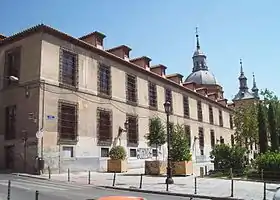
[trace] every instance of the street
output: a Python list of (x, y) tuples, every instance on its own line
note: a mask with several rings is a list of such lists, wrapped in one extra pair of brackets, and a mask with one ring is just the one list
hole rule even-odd
[(115, 190), (98, 188), (91, 185), (87, 185), (70, 183), (36, 179), (17, 176), (16, 175), (0, 174), (0, 200), (7, 200), (8, 180), (11, 180), (11, 193), (10, 200), (31, 200), (35, 199), (35, 191), (38, 190), (39, 192), (39, 200), (51, 200), (49, 199), (58, 200), (79, 200), (96, 199), (102, 196), (117, 196), (121, 195), (128, 196), (138, 196), (143, 197), (147, 199), (159, 200), (165, 200), (172, 199), (170, 200), (189, 199), (187, 198), (161, 195), (149, 194), (133, 192), (119, 191)]

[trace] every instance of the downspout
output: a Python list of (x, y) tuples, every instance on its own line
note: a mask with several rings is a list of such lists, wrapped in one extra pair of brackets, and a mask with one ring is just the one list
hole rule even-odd
[[(42, 91), (43, 89), (42, 93), (43, 91), (42, 96), (42, 105), (41, 120), (41, 130), (39, 131), (43, 131), (44, 127), (44, 123), (45, 111), (45, 81), (43, 80), (41, 81), (40, 82), (40, 87), (42, 83), (43, 87)], [(42, 134), (41, 141), (41, 157), (43, 160), (44, 156), (44, 137)]]

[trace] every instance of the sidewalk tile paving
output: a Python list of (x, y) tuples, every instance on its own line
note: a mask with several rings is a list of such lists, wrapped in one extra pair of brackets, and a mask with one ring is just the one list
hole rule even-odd
[[(229, 180), (213, 178), (197, 178), (197, 194), (202, 195), (222, 197), (229, 197), (231, 192), (231, 181)], [(244, 181), (238, 180), (234, 180), (234, 197), (240, 198), (248, 200), (263, 200), (263, 183), (259, 182)], [(115, 186), (118, 187), (128, 188), (132, 187), (135, 188), (139, 188), (140, 182), (140, 174), (143, 173), (143, 169), (132, 170), (127, 173), (119, 174), (116, 175), (116, 179)], [(169, 191), (177, 193), (194, 194), (194, 176), (189, 176), (185, 177), (174, 177), (175, 184), (169, 186)], [(142, 189), (156, 191), (166, 191), (165, 177), (160, 177), (144, 176), (143, 174), (143, 180)], [(91, 184), (97, 186), (112, 186), (113, 180), (113, 173), (109, 173), (91, 172)], [(88, 184), (88, 172), (81, 172), (79, 173), (71, 173), (70, 177), (70, 181), (80, 184)], [(266, 199), (272, 199), (274, 193), (277, 187), (280, 187), (280, 185), (276, 184), (267, 184)], [(63, 181), (67, 181), (68, 174), (66, 173), (62, 174), (52, 174), (51, 177), (52, 180)], [(48, 179), (48, 174), (45, 174), (40, 176)]]

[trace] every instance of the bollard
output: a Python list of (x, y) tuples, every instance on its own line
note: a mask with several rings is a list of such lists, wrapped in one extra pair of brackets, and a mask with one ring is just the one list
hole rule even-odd
[(144, 174), (140, 174), (140, 183), (139, 188), (142, 189), (143, 175)]
[(233, 195), (234, 191), (234, 182), (232, 177), (231, 182), (231, 193), (230, 197), (233, 197), (234, 193)]
[(35, 196), (35, 200), (38, 200), (39, 198), (39, 193), (36, 189)]
[(9, 179), (8, 184), (8, 189), (7, 200), (10, 200), (11, 192), (11, 181)]
[(88, 184), (91, 184), (91, 173), (89, 169), (88, 176)]
[(48, 178), (51, 179), (51, 173), (50, 166), (48, 166)]
[(266, 182), (264, 182), (264, 186), (263, 191), (264, 192), (263, 196), (263, 200), (266, 200)]
[(166, 182), (166, 190), (168, 193), (169, 189), (169, 184), (167, 180)]
[(231, 169), (230, 167), (230, 171), (231, 183), (231, 193), (230, 197), (233, 197), (234, 189), (233, 175), (232, 167)]
[(265, 170), (261, 169), (261, 179), (263, 182), (264, 178), (264, 171)]
[(70, 169), (68, 167), (68, 182), (70, 182)]
[(113, 181), (113, 186), (115, 186), (116, 176), (116, 172), (114, 172)]
[(197, 194), (197, 177), (195, 177), (194, 180), (195, 187), (194, 190), (194, 194)]

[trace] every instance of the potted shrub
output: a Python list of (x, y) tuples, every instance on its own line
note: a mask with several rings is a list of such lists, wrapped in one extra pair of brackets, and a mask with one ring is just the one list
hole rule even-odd
[(160, 118), (159, 117), (155, 117), (151, 119), (150, 120), (149, 128), (149, 132), (146, 136), (147, 142), (150, 147), (155, 147), (157, 151), (156, 160), (146, 160), (145, 163), (145, 174), (150, 175), (156, 175), (165, 174), (166, 172), (166, 162), (164, 161), (158, 160), (158, 148), (166, 143), (166, 137), (165, 128)]
[(122, 146), (113, 146), (110, 151), (109, 154), (110, 159), (107, 162), (107, 171), (110, 172), (116, 172), (118, 173), (127, 172), (127, 168), (126, 151), (124, 147)]
[(192, 162), (191, 163), (192, 156), (190, 152), (190, 142), (187, 137), (184, 130), (184, 126), (177, 124), (174, 128), (171, 139), (171, 144), (170, 155), (172, 163), (172, 173), (175, 175), (190, 175), (193, 173), (193, 169)]

